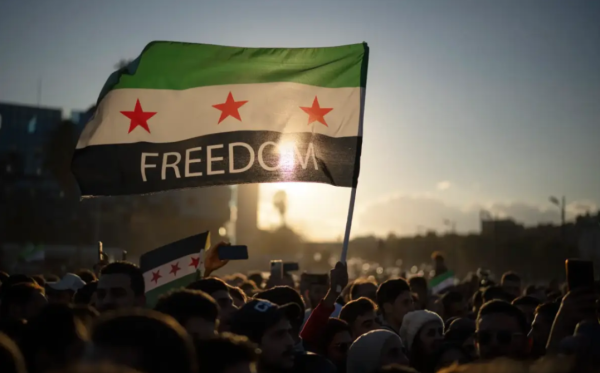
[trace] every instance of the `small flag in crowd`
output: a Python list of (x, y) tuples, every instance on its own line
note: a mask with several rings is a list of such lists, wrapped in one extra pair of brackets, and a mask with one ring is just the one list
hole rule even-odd
[(28, 262), (45, 261), (45, 251), (43, 245), (37, 245), (29, 244), (20, 252), (19, 257), (22, 261)]
[(100, 94), (95, 115), (86, 126), (77, 144), (72, 166), (83, 196), (141, 194), (180, 188), (249, 183), (300, 181), (325, 183), (345, 187), (353, 187), (357, 184), (362, 141), (362, 126), (368, 55), (368, 47), (365, 43), (338, 47), (285, 49), (279, 48), (243, 48), (173, 42), (153, 42), (146, 46), (139, 57), (128, 66), (112, 74)]
[(455, 285), (455, 279), (454, 272), (450, 271), (447, 271), (435, 277), (430, 280), (430, 287), (433, 294), (438, 294), (442, 292), (446, 289), (450, 287)]
[(200, 277), (203, 265), (203, 255), (210, 245), (210, 236), (209, 232), (200, 234), (183, 239), (156, 249), (140, 256), (140, 267), (144, 276), (147, 305), (153, 307), (159, 296), (173, 289), (184, 287)]

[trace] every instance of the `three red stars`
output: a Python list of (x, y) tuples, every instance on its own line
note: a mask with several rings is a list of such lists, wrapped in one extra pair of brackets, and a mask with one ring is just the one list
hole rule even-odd
[(225, 103), (221, 104), (211, 105), (215, 108), (221, 111), (221, 115), (219, 119), (218, 124), (219, 124), (225, 119), (230, 116), (237, 119), (237, 120), (241, 121), (241, 118), (238, 109), (249, 101), (235, 101), (233, 97), (231, 92), (229, 92)]
[(191, 264), (190, 262), (189, 266), (192, 266), (197, 269), (199, 265), (199, 257), (192, 257), (191, 260)]
[(174, 264), (171, 264), (171, 269), (169, 273), (174, 275), (175, 276), (176, 276), (178, 271), (181, 270), (181, 269), (178, 264), (179, 264), (178, 262)]
[(328, 126), (325, 120), (324, 116), (328, 113), (334, 109), (332, 108), (321, 108), (319, 104), (317, 96), (315, 96), (312, 107), (300, 107), (303, 111), (309, 114), (308, 124), (314, 123), (313, 122), (317, 121), (321, 123), (326, 126)]
[(152, 272), (152, 277), (151, 281), (157, 283), (158, 281), (162, 276), (160, 274), (160, 270), (155, 271), (157, 272)]
[(134, 111), (121, 111), (121, 113), (130, 119), (130, 125), (128, 133), (131, 133), (135, 128), (139, 126), (146, 130), (150, 134), (150, 130), (147, 121), (154, 116), (157, 112), (144, 112), (141, 106), (139, 99), (137, 99)]
[[(148, 124), (148, 120), (158, 113), (156, 112), (144, 112), (138, 98), (133, 111), (120, 111), (123, 115), (130, 119), (129, 134), (137, 127), (141, 127), (149, 133), (151, 133)], [(211, 105), (222, 112), (221, 113), (218, 123), (219, 124), (229, 116), (241, 121), (241, 117), (238, 110), (249, 101), (235, 101), (230, 91), (224, 103)], [(303, 111), (309, 115), (308, 122), (309, 125), (314, 122), (318, 122), (328, 126), (324, 116), (334, 109), (332, 108), (321, 108), (317, 96), (315, 96), (313, 103), (311, 107), (300, 107)], [(197, 263), (193, 257), (191, 266), (197, 267)]]

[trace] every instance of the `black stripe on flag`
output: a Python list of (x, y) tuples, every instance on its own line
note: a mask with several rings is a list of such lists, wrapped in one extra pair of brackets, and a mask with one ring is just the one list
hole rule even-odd
[(183, 188), (219, 185), (296, 181), (324, 183), (344, 187), (355, 187), (358, 179), (362, 137), (344, 137), (338, 138), (312, 133), (285, 133), (266, 131), (238, 131), (207, 135), (173, 143), (141, 143), (90, 146), (75, 151), (72, 166), (83, 196), (98, 196), (140, 194)]
[(160, 266), (188, 255), (197, 254), (203, 249), (204, 249), (209, 236), (209, 232), (205, 232), (166, 245), (153, 250), (144, 254), (140, 258), (140, 268), (142, 272), (146, 272)]

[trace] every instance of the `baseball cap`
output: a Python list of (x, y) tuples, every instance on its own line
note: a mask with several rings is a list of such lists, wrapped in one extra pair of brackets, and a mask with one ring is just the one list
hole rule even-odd
[(291, 303), (280, 306), (265, 300), (256, 299), (250, 301), (240, 308), (234, 315), (231, 321), (231, 333), (245, 336), (255, 343), (260, 344), (263, 335), (266, 330), (279, 322), (283, 318), (290, 320), (294, 320), (300, 317), (301, 310), (298, 305)]
[(60, 281), (54, 282), (48, 282), (46, 285), (54, 290), (61, 291), (69, 290), (76, 291), (83, 287), (86, 283), (78, 276), (72, 273), (66, 273)]

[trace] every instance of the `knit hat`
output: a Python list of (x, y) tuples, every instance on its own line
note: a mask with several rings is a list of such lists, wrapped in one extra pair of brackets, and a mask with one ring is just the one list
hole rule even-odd
[(426, 323), (433, 322), (439, 322), (439, 326), (443, 329), (444, 323), (441, 317), (436, 313), (425, 310), (419, 310), (417, 311), (413, 311), (408, 313), (404, 316), (400, 330), (400, 336), (406, 347), (410, 352), (414, 340), (420, 330)]
[(393, 338), (401, 339), (398, 335), (390, 331), (379, 329), (364, 334), (357, 339), (351, 346), (347, 354), (347, 373), (376, 373), (380, 367), (381, 351), (388, 339)]

